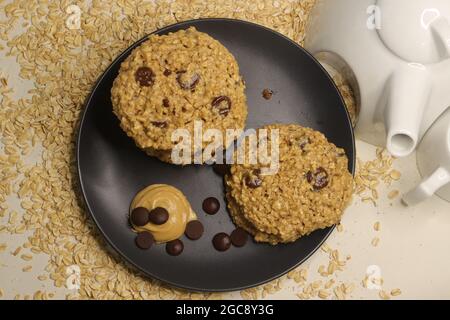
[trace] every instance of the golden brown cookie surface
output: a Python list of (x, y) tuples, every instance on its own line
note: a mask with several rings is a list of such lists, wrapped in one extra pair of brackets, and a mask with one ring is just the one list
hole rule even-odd
[(226, 176), (226, 183), (228, 206), (234, 222), (255, 236), (255, 240), (274, 244), (291, 242), (318, 229), (327, 227), (339, 222), (343, 212), (350, 201), (353, 189), (353, 179), (347, 168), (348, 161), (343, 150), (328, 142), (324, 135), (316, 131), (296, 125), (271, 125), (264, 128), (279, 130), (279, 150), (280, 164), (278, 173), (274, 175), (260, 175), (261, 165), (232, 165), (230, 174)]
[(154, 35), (134, 50), (122, 64), (118, 76), (115, 80), (112, 90), (113, 111), (119, 119), (122, 128), (137, 144), (149, 154), (171, 163), (170, 155), (173, 147), (172, 134), (174, 130), (184, 128), (193, 135), (195, 121), (201, 121), (204, 131), (211, 128), (221, 130), (225, 136), (225, 129), (243, 129), (247, 115), (247, 108), (244, 83), (239, 73), (239, 68), (236, 61), (230, 52), (216, 40), (204, 33), (196, 31), (193, 27), (163, 36)]

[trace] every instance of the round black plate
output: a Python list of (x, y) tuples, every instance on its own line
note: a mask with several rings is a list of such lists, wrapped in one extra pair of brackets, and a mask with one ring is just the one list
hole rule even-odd
[[(112, 112), (110, 90), (121, 63), (145, 38), (133, 45), (117, 58), (101, 77), (88, 100), (80, 127), (77, 152), (79, 176), (83, 194), (89, 211), (106, 239), (120, 254), (146, 274), (175, 286), (197, 291), (232, 291), (259, 285), (282, 275), (306, 260), (330, 234), (332, 228), (318, 231), (291, 244), (274, 246), (250, 242), (244, 248), (232, 248), (225, 253), (216, 252), (211, 243), (212, 237), (219, 232), (231, 232), (234, 228), (226, 209), (222, 179), (214, 173), (209, 166), (190, 166), (182, 167), (163, 163), (139, 150), (120, 128), (118, 121)], [(282, 35), (259, 25), (236, 20), (222, 19), (206, 19), (183, 22), (160, 30), (156, 34), (164, 34), (193, 26), (217, 39), (230, 50), (237, 60), (246, 83), (249, 109), (247, 128), (254, 128), (273, 123), (296, 123), (311, 127), (324, 133), (330, 141), (345, 149), (349, 159), (349, 168), (353, 173), (355, 154), (353, 130), (346, 110), (336, 87), (328, 75), (315, 59), (298, 45)], [(133, 196), (144, 187), (156, 183), (170, 184), (182, 190), (205, 226), (205, 234), (199, 241), (191, 241), (183, 237), (185, 249), (181, 256), (171, 257), (166, 253), (164, 245), (157, 245), (146, 251), (139, 250), (134, 243), (135, 234), (130, 230), (127, 221), (128, 209)], [(216, 216), (207, 216), (202, 210), (202, 201), (210, 195), (220, 199), (221, 209)], [(270, 101), (263, 100), (261, 93), (264, 88), (271, 88), (275, 93)]]

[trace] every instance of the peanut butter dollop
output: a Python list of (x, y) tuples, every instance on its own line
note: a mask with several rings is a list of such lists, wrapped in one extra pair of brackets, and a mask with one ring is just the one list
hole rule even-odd
[(136, 195), (131, 204), (130, 211), (138, 207), (144, 207), (150, 211), (158, 207), (162, 207), (168, 211), (169, 215), (168, 221), (161, 225), (157, 225), (150, 222), (143, 226), (137, 226), (133, 225), (134, 230), (138, 232), (147, 231), (152, 233), (156, 242), (159, 243), (165, 243), (180, 238), (184, 232), (188, 222), (197, 219), (195, 212), (192, 209), (188, 201), (181, 191), (176, 188), (169, 185), (161, 184), (154, 184), (156, 185), (151, 185), (142, 190)]

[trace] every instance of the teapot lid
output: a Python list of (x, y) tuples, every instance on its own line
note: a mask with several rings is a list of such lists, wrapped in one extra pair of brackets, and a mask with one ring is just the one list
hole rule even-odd
[(404, 60), (408, 62), (427, 64), (439, 62), (450, 57), (450, 0), (377, 0), (376, 4), (379, 11), (381, 23), (377, 31), (381, 39), (390, 50)]

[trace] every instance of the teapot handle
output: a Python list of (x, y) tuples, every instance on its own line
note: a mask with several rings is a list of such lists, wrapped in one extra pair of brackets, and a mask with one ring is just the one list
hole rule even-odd
[(433, 195), (437, 191), (442, 187), (449, 183), (450, 183), (450, 172), (443, 167), (439, 167), (430, 176), (426, 178), (414, 189), (404, 195), (402, 200), (405, 204), (409, 206), (413, 206), (425, 200)]

